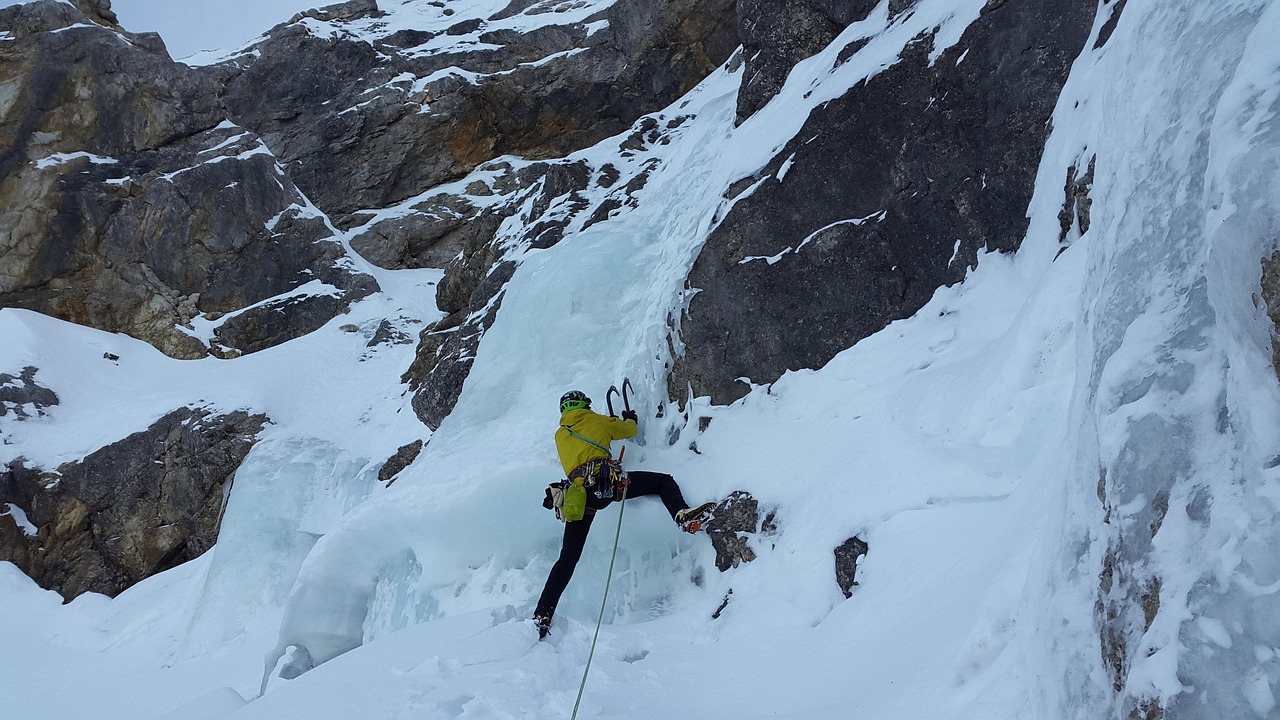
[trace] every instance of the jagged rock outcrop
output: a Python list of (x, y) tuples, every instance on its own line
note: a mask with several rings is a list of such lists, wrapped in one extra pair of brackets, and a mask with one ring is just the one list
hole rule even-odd
[[(0, 307), (21, 307), (146, 340), (172, 356), (186, 358), (251, 351), (307, 333), (377, 287), (371, 277), (354, 272), (323, 218), (292, 185), (288, 174), (255, 135), (228, 121), (215, 84), (189, 67), (172, 62), (157, 35), (135, 35), (117, 28), (107, 0), (81, 4), (88, 14), (69, 4), (47, 1), (0, 9), (0, 82), (8, 89), (0, 112)], [(206, 339), (180, 329), (202, 314), (211, 320), (294, 290), (315, 281), (316, 291), (291, 298), (292, 311), (282, 316), (271, 302), (239, 313)]]
[(43, 409), (59, 404), (59, 399), (54, 391), (39, 384), (34, 378), (39, 369), (33, 366), (26, 366), (16, 376), (9, 373), (0, 373), (0, 418), (12, 412), (20, 419), (46, 414)]
[[(118, 18), (112, 8), (110, 0), (71, 0), (75, 6), (95, 21), (118, 28)], [(155, 33), (147, 33), (146, 36), (158, 38)]]
[(781, 88), (794, 65), (827, 47), (849, 24), (866, 16), (878, 3), (874, 0), (738, 0), (739, 31), (745, 62), (742, 85), (737, 100), (737, 122), (741, 122), (769, 102)]
[(1280, 251), (1276, 251), (1262, 260), (1261, 293), (1259, 301), (1265, 308), (1272, 325), (1271, 341), (1273, 366), (1280, 377)]
[(855, 535), (848, 539), (834, 549), (835, 576), (837, 584), (846, 598), (852, 597), (852, 587), (857, 586), (856, 575), (857, 561), (866, 554), (869, 550), (867, 543)]
[(713, 518), (707, 525), (705, 530), (716, 552), (716, 567), (723, 572), (756, 559), (756, 555), (750, 544), (750, 537), (759, 534), (771, 534), (777, 530), (774, 513), (770, 512), (761, 520), (759, 503), (749, 492), (735, 491), (725, 499), (719, 502), (712, 511)]
[(1110, 38), (1116, 27), (1126, 4), (1127, 0), (1102, 0), (1102, 4), (1107, 17), (1092, 48), (1097, 49), (1103, 47)]
[[(1096, 3), (1030, 0), (1016, 3), (989, 2), (956, 44), (931, 63), (932, 35), (924, 34), (908, 45), (897, 63), (811, 112), (804, 127), (759, 174), (761, 181), (752, 194), (738, 201), (708, 239), (689, 276), (688, 285), (697, 289), (679, 326), (683, 351), (670, 376), (670, 396), (682, 400), (687, 389), (727, 404), (749, 390), (739, 378), (767, 384), (789, 369), (819, 368), (836, 354), (893, 321), (913, 315), (939, 287), (961, 281), (982, 249), (1015, 251), (1025, 233), (1027, 208), (1053, 110), (1070, 64), (1088, 40)], [(856, 57), (857, 41), (847, 54)]]
[(114, 596), (140, 580), (194, 558), (208, 550), (216, 540), (227, 483), (256, 440), (268, 418), (239, 411), (218, 416), (202, 409), (182, 408), (165, 415), (152, 426), (53, 471), (28, 467), (19, 459), (0, 471), (0, 506), (11, 503), (22, 509), (38, 533), (29, 536), (9, 515), (0, 515), (0, 558), (14, 563), (43, 587), (59, 592), (68, 600), (88, 591)]
[(424, 445), (423, 440), (417, 440), (400, 447), (392, 456), (388, 458), (378, 472), (378, 480), (390, 485), (398, 474), (414, 462), (420, 453)]
[[(622, 131), (643, 114), (672, 102), (725, 60), (737, 45), (733, 0), (620, 2), (587, 17), (570, 5), (516, 0), (495, 15), (462, 16), (443, 6), (434, 20), (421, 8), (417, 22), (433, 29), (392, 31), (378, 21), (384, 14), (374, 2), (351, 2), (317, 13), (306, 13), (274, 29), (249, 52), (209, 71), (224, 85), (222, 97), (235, 120), (259, 134), (288, 167), (299, 186), (343, 227), (360, 223), (359, 209), (387, 207), (467, 174), (479, 164), (506, 154), (535, 159), (560, 157)], [(413, 235), (411, 222), (398, 236)]]
[[(388, 319), (382, 319), (374, 331), (373, 335), (366, 344), (369, 349), (382, 345), (412, 344), (414, 338)], [(405, 318), (404, 320), (412, 322), (412, 320)]]
[(1059, 214), (1060, 231), (1059, 243), (1067, 243), (1069, 235), (1073, 232), (1082, 235), (1088, 231), (1091, 223), (1092, 200), (1090, 194), (1093, 184), (1096, 165), (1096, 156), (1091, 156), (1087, 168), (1082, 172), (1075, 165), (1069, 166), (1064, 188), (1065, 198), (1063, 207)]

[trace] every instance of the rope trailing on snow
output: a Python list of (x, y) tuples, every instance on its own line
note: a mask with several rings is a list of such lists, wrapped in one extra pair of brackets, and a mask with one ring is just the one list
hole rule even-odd
[(593, 639), (572, 715), (570, 720), (576, 720), (579, 708), (584, 692), (591, 663), (601, 627), (606, 604), (619, 542), (626, 497), (627, 488), (624, 484), (622, 492), (617, 528), (603, 597), (600, 611)]

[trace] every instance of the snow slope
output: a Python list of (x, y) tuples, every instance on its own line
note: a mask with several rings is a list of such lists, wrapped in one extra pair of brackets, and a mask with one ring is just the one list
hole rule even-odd
[[(627, 465), (674, 473), (693, 502), (747, 489), (777, 514), (778, 532), (753, 538), (757, 561), (720, 574), (706, 538), (680, 535), (650, 498), (627, 503), (604, 627), (579, 716), (617, 718), (691, 717), (736, 718), (1071, 718), (1119, 716), (1155, 697), (1185, 717), (1273, 717), (1280, 670), (1274, 530), (1277, 388), (1262, 311), (1254, 305), (1259, 258), (1273, 250), (1280, 143), (1276, 116), (1280, 2), (1129, 2), (1112, 38), (1077, 61), (1057, 112), (1018, 255), (983, 255), (969, 279), (815, 371), (791, 373), (726, 408), (700, 402), (644, 423)], [(379, 462), (401, 444), (424, 435), (397, 383), (412, 349), (363, 347), (381, 317), (434, 320), (431, 271), (371, 271), (385, 290), (310, 336), (233, 361), (172, 362), (143, 344), (12, 310), (0, 310), (0, 371), (32, 363), (63, 401), (30, 423), (0, 419), (0, 463), (18, 454), (49, 464), (84, 455), (186, 402), (266, 411), (275, 423), (238, 473), (218, 546), (200, 559), (138, 585), (114, 600), (88, 595), (66, 606), (6, 565), (0, 566), (0, 635), (13, 662), (0, 677), (0, 698), (12, 717), (189, 718), (538, 718), (570, 715), (589, 647), (619, 509), (602, 514), (546, 643), (526, 620), (558, 549), (560, 526), (539, 504), (544, 484), (560, 477), (550, 440), (559, 394), (575, 386), (596, 397), (629, 374), (644, 409), (662, 398), (666, 318), (681, 303), (683, 280), (733, 181), (765, 165), (813, 107), (883, 68), (920, 30), (940, 26), (934, 49), (956, 42), (982, 6), (981, 0), (921, 0), (914, 14), (890, 23), (885, 4), (841, 39), (872, 38), (856, 56), (835, 68), (834, 50), (802, 62), (773, 103), (735, 130), (736, 75), (723, 69), (662, 115), (696, 115), (668, 147), (634, 207), (544, 250), (526, 250), (455, 409), (414, 464), (388, 489), (371, 480)], [(1158, 576), (1160, 611), (1150, 628), (1132, 627), (1126, 691), (1113, 693), (1094, 603), (1125, 604)], [(1097, 155), (1091, 230), (1058, 245), (1063, 174)], [(871, 546), (849, 600), (834, 583), (832, 548), (856, 533)], [(1160, 492), (1170, 509), (1156, 538), (1141, 536)], [(617, 149), (616, 138), (582, 153), (601, 162)], [(1104, 562), (1117, 568), (1111, 592), (1098, 588)]]

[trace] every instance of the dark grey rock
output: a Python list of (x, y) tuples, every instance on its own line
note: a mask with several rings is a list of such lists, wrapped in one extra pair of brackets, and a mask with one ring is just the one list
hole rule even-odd
[[(492, 298), (491, 302), (472, 313), (466, 308), (458, 310), (437, 323), (423, 330), (413, 362), (401, 379), (408, 383), (414, 395), (411, 403), (416, 415), (433, 430), (437, 429), (456, 404), (473, 362), (474, 354), (483, 335), (492, 325), (501, 307), (501, 291), (514, 272), (515, 263), (508, 261), (496, 266), (477, 284), (467, 308), (476, 306), (478, 298)], [(441, 309), (447, 309), (442, 302)]]
[(855, 580), (857, 561), (868, 552), (868, 546), (866, 542), (855, 536), (848, 539), (834, 550), (836, 582), (847, 599), (852, 596), (851, 588), (859, 583)]
[[(372, 278), (352, 271), (323, 217), (313, 211), (257, 136), (225, 121), (216, 84), (196, 71), (171, 61), (163, 49), (128, 33), (98, 24), (69, 4), (48, 1), (1, 9), (0, 22), (15, 38), (0, 45), (0, 67), (11, 80), (15, 101), (0, 129), (0, 226), (9, 230), (0, 243), (0, 307), (24, 307), (77, 323), (139, 337), (174, 357), (195, 358), (209, 353), (200, 341), (176, 328), (201, 313), (222, 314), (261, 302), (321, 276), (344, 292), (346, 303), (372, 288)], [(297, 336), (315, 327), (314, 318), (300, 317), (297, 328), (279, 322), (271, 343)], [(252, 309), (238, 323), (251, 322), (251, 316), (278, 308)]]
[(722, 602), (712, 614), (712, 619), (718, 619), (728, 607), (733, 595), (733, 590), (729, 588)]
[(729, 497), (719, 502), (712, 511), (713, 519), (707, 523), (706, 531), (716, 552), (716, 566), (722, 572), (753, 560), (757, 557), (750, 544), (749, 536), (762, 532), (771, 532), (775, 530), (772, 513), (767, 517), (763, 528), (758, 501), (745, 491), (734, 491)]
[(414, 342), (413, 338), (388, 320), (383, 319), (379, 324), (366, 346), (371, 348), (381, 345), (389, 345), (410, 344)]
[(32, 411), (37, 415), (44, 415), (44, 409), (59, 404), (59, 398), (52, 390), (37, 383), (34, 377), (39, 370), (33, 366), (25, 366), (17, 376), (6, 373), (0, 373), (0, 418), (12, 412), (20, 419), (31, 417)]
[(846, 26), (865, 17), (877, 4), (877, 0), (738, 0), (739, 32), (746, 64), (737, 104), (737, 120), (739, 124), (770, 101), (781, 88), (792, 68), (798, 63), (827, 47)]
[(1127, 0), (1103, 0), (1103, 6), (1108, 14), (1107, 19), (1104, 23), (1094, 44), (1093, 49), (1099, 49), (1105, 45), (1113, 33), (1117, 25), (1126, 4)]
[(1262, 259), (1261, 289), (1261, 301), (1265, 305), (1267, 314), (1272, 324), (1271, 337), (1273, 368), (1280, 377), (1280, 251), (1275, 251), (1269, 256)]
[(75, 5), (91, 19), (111, 25), (118, 25), (118, 19), (111, 6), (111, 0), (75, 0)]
[[(940, 287), (961, 281), (982, 250), (1016, 251), (1027, 227), (1026, 213), (1053, 109), (1070, 64), (1087, 40), (1095, 8), (1093, 2), (1030, 1), (988, 5), (958, 43), (930, 65), (931, 35), (909, 44), (899, 62), (811, 112), (804, 127), (761, 174), (764, 180), (752, 195), (737, 202), (708, 238), (687, 280), (697, 290), (679, 324), (683, 350), (668, 380), (671, 397), (683, 400), (687, 386), (718, 403), (732, 402), (750, 389), (739, 378), (765, 385), (789, 370), (820, 368), (839, 352), (896, 320), (914, 315)], [(784, 161), (791, 163), (783, 183), (776, 178)], [(770, 264), (753, 258), (779, 258)]]
[(435, 196), (415, 205), (411, 214), (369, 224), (351, 238), (351, 247), (367, 260), (381, 267), (389, 269), (418, 268), (445, 268), (466, 248), (475, 246), (492, 238), (501, 216), (484, 212), (464, 196), (444, 194)]
[(390, 485), (398, 474), (414, 462), (420, 453), (424, 444), (422, 440), (417, 440), (402, 446), (389, 458), (385, 462), (379, 470), (378, 475), (379, 480)]
[(378, 7), (376, 0), (350, 0), (346, 2), (338, 3), (319, 8), (307, 10), (297, 14), (289, 22), (294, 23), (304, 18), (310, 18), (323, 21), (338, 21), (359, 19), (373, 17), (380, 17), (384, 15)]
[(1074, 164), (1068, 168), (1065, 186), (1065, 198), (1063, 207), (1059, 214), (1060, 230), (1059, 243), (1065, 242), (1073, 227), (1082, 235), (1089, 230), (1091, 219), (1090, 214), (1092, 202), (1089, 194), (1092, 188), (1097, 157), (1091, 155), (1087, 169), (1082, 175)]
[[(1114, 459), (1099, 469), (1098, 493), (1101, 536), (1106, 538), (1106, 552), (1098, 578), (1094, 614), (1102, 658), (1115, 691), (1124, 692), (1136, 657), (1160, 607), (1160, 593), (1163, 583), (1161, 567), (1149, 561), (1156, 548), (1156, 538), (1170, 510), (1170, 495), (1178, 491), (1178, 482), (1187, 476), (1185, 468), (1195, 466), (1194, 443), (1171, 443), (1156, 455), (1150, 452), (1141, 437), (1191, 438), (1200, 419), (1152, 413), (1131, 421), (1123, 448), (1115, 453)], [(1206, 495), (1181, 506), (1180, 523), (1198, 515), (1198, 504), (1210, 501)], [(1129, 710), (1144, 698), (1126, 694), (1121, 700)], [(1201, 532), (1209, 519), (1202, 517), (1197, 520)]]
[(143, 579), (199, 556), (216, 542), (224, 494), (222, 490), (251, 448), (268, 418), (240, 411), (217, 416), (204, 409), (180, 408), (159, 419), (154, 425), (51, 472), (26, 466), (20, 459), (0, 470), (0, 504), (12, 503), (23, 509), (39, 532), (33, 537), (14, 531), (12, 518), (0, 517), (0, 560), (12, 561), (44, 588), (59, 592), (68, 600), (88, 591), (114, 596)]
[(355, 285), (340, 294), (323, 294), (284, 298), (267, 302), (254, 308), (252, 312), (241, 313), (222, 322), (217, 328), (211, 350), (217, 356), (227, 358), (258, 351), (319, 329), (337, 315), (346, 313), (352, 303), (378, 290), (376, 283), (370, 277), (366, 283)]
[[(888, 11), (891, 20), (914, 7), (920, 0), (889, 0)], [(997, 0), (1002, 3), (1005, 0)]]
[(484, 20), (477, 18), (462, 21), (451, 26), (444, 31), (449, 35), (465, 35), (473, 32), (484, 25)]
[[(422, 421), (435, 430), (455, 405), (479, 343), (501, 308), (503, 287), (515, 271), (519, 248), (547, 248), (562, 240), (566, 228), (575, 223), (584, 228), (607, 218), (614, 211), (638, 206), (638, 198), (657, 162), (647, 152), (681, 131), (689, 117), (680, 115), (669, 119), (658, 116), (641, 118), (621, 144), (633, 149), (624, 170), (609, 162), (598, 168), (581, 159), (513, 165), (503, 162), (485, 164), (480, 171), (496, 173), (486, 183), (495, 196), (449, 236), (462, 244), (445, 268), (445, 275), (437, 288), (437, 306), (450, 316), (421, 332), (415, 360), (402, 378), (414, 392), (413, 407)], [(442, 195), (423, 203), (420, 210), (431, 222), (445, 214), (439, 209), (464, 207)], [(608, 187), (610, 192), (590, 203), (584, 195), (589, 188)], [(520, 222), (499, 233), (506, 220), (519, 212)], [(411, 263), (408, 252), (398, 262)]]

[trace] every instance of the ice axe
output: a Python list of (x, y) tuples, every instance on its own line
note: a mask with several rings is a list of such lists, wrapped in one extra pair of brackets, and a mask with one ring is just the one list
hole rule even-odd
[(610, 417), (616, 417), (612, 400), (612, 396), (616, 394), (620, 394), (623, 400), (624, 408), (625, 411), (631, 411), (629, 396), (629, 392), (634, 391), (628, 378), (624, 377), (623, 387), (620, 393), (616, 385), (611, 385), (606, 394), (606, 401), (608, 408)]

